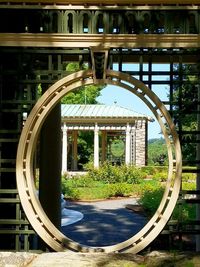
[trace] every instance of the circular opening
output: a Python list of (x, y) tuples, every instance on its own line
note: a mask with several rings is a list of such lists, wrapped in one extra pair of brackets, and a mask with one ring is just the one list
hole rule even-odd
[[(150, 109), (159, 123), (166, 141), (168, 152), (169, 165), (168, 170), (168, 177), (163, 197), (157, 210), (150, 220), (137, 234), (125, 241), (112, 246), (98, 247), (90, 247), (82, 245), (73, 241), (59, 231), (51, 222), (42, 208), (37, 196), (36, 190), (34, 185), (33, 168), (33, 156), (38, 135), (45, 119), (51, 110), (65, 94), (74, 89), (84, 85), (94, 84), (92, 71), (80, 71), (62, 79), (49, 88), (45, 94), (41, 97), (32, 110), (24, 126), (19, 143), (17, 157), (17, 184), (22, 205), (27, 216), (33, 227), (40, 237), (51, 247), (56, 251), (62, 251), (68, 249), (75, 251), (80, 251), (85, 252), (90, 251), (94, 252), (101, 251), (107, 252), (122, 251), (130, 251), (136, 253), (145, 248), (162, 230), (170, 217), (176, 203), (180, 189), (181, 173), (182, 166), (181, 159), (181, 152), (179, 140), (174, 125), (168, 112), (165, 107), (155, 94), (150, 91), (143, 83), (126, 74), (114, 71), (107, 71), (106, 78), (102, 83), (119, 86), (128, 90), (140, 98)], [(171, 153), (174, 149), (175, 153)]]

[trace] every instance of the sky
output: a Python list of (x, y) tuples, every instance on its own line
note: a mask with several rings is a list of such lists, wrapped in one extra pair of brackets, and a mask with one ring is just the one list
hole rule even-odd
[[(115, 104), (123, 107), (128, 108), (136, 112), (144, 114), (150, 116), (154, 118), (153, 114), (149, 108), (147, 107), (145, 103), (132, 93), (123, 88), (111, 85), (107, 85), (101, 92), (101, 96), (97, 99), (99, 103), (110, 105)], [(149, 122), (148, 129), (148, 139), (158, 138), (162, 138), (163, 136), (161, 132), (160, 126), (156, 119), (154, 122)], [(167, 84), (163, 84), (165, 85), (153, 85), (152, 89), (157, 95), (161, 100), (167, 100), (168, 98), (168, 94), (169, 88)], [(156, 70), (163, 71), (168, 70), (169, 66), (170, 65), (164, 64), (156, 64), (153, 66), (153, 70), (158, 71)], [(169, 77), (165, 75), (160, 75), (162, 76), (156, 77), (152, 76), (152, 80), (156, 80), (157, 79), (165, 81), (169, 80)], [(133, 65), (132, 66), (126, 66), (127, 71), (131, 67), (132, 69), (135, 68), (135, 71), (138, 67), (139, 66), (131, 64)], [(139, 78), (137, 77), (135, 76), (135, 78)], [(145, 77), (142, 78), (145, 79)]]

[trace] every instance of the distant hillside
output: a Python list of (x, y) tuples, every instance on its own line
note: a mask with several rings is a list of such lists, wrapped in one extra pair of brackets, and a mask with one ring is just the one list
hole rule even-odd
[(161, 138), (157, 139), (157, 138), (153, 139), (148, 140), (148, 165), (164, 165), (166, 164), (168, 159), (167, 152), (167, 147), (165, 141), (165, 139)]

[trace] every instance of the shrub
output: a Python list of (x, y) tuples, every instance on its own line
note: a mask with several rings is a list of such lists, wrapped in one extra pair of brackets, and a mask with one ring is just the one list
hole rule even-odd
[(129, 184), (125, 183), (116, 183), (114, 184), (110, 184), (108, 185), (109, 197), (116, 197), (131, 196), (133, 192), (133, 186)]
[(125, 182), (131, 184), (135, 184), (139, 183), (142, 177), (141, 174), (141, 169), (134, 166), (128, 166), (124, 165), (118, 166), (115, 165), (113, 166), (107, 162), (104, 162), (98, 169), (94, 168), (90, 168), (88, 171), (88, 175), (93, 179), (96, 181), (100, 181), (106, 183), (121, 183)]
[[(158, 207), (161, 201), (164, 191), (164, 187), (161, 187), (159, 183), (156, 183), (156, 181), (152, 181), (152, 183), (148, 183), (141, 185), (142, 190), (141, 195), (139, 202), (143, 207), (149, 217), (150, 217), (154, 214)], [(195, 219), (196, 209), (195, 205), (187, 204), (177, 204), (174, 210), (172, 215), (172, 219), (181, 221), (185, 221)], [(182, 189), (187, 190), (191, 190), (195, 188), (195, 183), (182, 182)]]
[(168, 177), (168, 173), (166, 172), (160, 172), (156, 173), (153, 177), (154, 178), (161, 182), (165, 182), (166, 181)]
[(196, 174), (194, 173), (182, 173), (182, 181), (186, 182), (189, 181), (194, 181), (196, 178)]
[(158, 186), (148, 184), (144, 190), (139, 201), (139, 202), (143, 207), (147, 214), (147, 215), (151, 217), (154, 214), (158, 207), (160, 203), (164, 192), (164, 188), (160, 186), (156, 185)]
[(181, 205), (177, 205), (174, 210), (172, 215), (172, 219), (174, 220), (178, 220), (179, 222), (183, 221), (194, 220), (196, 216), (196, 207), (194, 205), (190, 204), (179, 204)]
[(76, 186), (73, 186), (74, 182), (73, 184), (73, 178), (67, 178), (69, 179), (63, 178), (62, 179), (62, 192), (64, 195), (64, 196), (68, 198), (69, 197), (73, 199), (78, 199), (79, 194), (79, 190), (78, 189)]

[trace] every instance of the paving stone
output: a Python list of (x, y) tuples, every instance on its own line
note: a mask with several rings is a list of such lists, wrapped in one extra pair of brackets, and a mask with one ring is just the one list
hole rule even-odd
[(0, 267), (21, 267), (28, 266), (38, 255), (39, 254), (35, 254), (26, 252), (0, 252)]
[(126, 266), (133, 267), (137, 266), (137, 263), (141, 263), (145, 260), (142, 256), (130, 254), (100, 253), (68, 253), (59, 252), (55, 253), (44, 253), (38, 256), (29, 266), (30, 267), (65, 267), (63, 266), (72, 267), (103, 267), (101, 266), (110, 267), (119, 267)]

